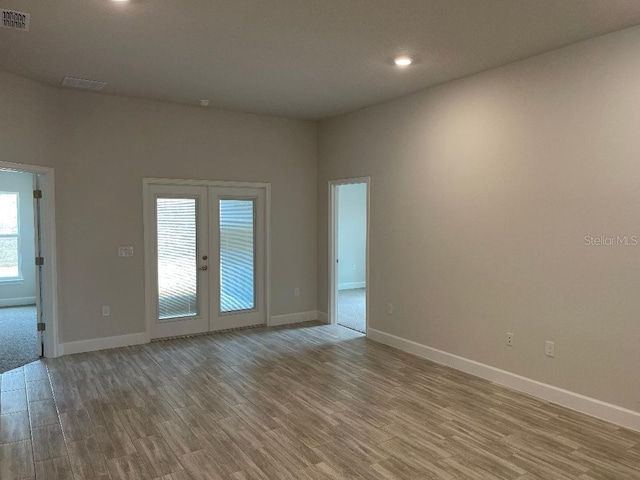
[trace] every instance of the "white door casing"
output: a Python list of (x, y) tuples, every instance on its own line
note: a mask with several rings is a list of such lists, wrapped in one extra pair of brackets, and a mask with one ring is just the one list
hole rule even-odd
[(366, 330), (368, 331), (370, 324), (370, 263), (369, 259), (370, 221), (370, 177), (358, 177), (356, 178), (351, 178), (332, 180), (328, 181), (328, 224), (328, 254), (328, 303), (327, 307), (328, 319), (328, 324), (336, 324), (337, 320), (338, 296), (338, 269), (337, 265), (338, 255), (338, 216), (339, 186), (364, 183), (367, 187), (366, 194), (366, 252), (365, 256), (366, 270), (365, 280), (366, 290), (366, 301), (365, 312)]

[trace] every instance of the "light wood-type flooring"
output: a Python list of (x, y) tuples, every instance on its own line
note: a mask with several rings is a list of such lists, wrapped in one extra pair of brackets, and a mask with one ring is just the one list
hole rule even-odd
[(169, 480), (238, 479), (505, 479), (640, 479), (640, 433), (633, 432), (383, 346), (342, 327), (309, 323), (283, 328), (263, 328), (159, 342), (146, 345), (68, 356), (33, 364), (1, 376), (0, 480), (28, 479), (156, 479)]

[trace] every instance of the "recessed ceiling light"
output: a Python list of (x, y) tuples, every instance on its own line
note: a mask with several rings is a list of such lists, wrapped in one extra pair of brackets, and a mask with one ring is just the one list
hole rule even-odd
[(203, 107), (205, 107), (209, 106), (210, 101), (205, 99), (201, 100), (199, 100), (199, 104)]
[(129, 1), (127, 0), (111, 0), (114, 2), (123, 3)]
[(413, 61), (412, 57), (406, 55), (402, 55), (395, 58), (394, 61), (395, 65), (401, 67), (405, 67), (410, 65), (414, 62)]

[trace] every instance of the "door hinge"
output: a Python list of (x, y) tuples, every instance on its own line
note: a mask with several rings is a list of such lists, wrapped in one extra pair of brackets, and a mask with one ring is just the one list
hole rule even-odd
[(33, 195), (34, 199), (41, 199), (42, 197), (42, 191), (38, 189), (33, 191)]
[(37, 330), (38, 332), (45, 331), (46, 329), (46, 324), (44, 323), (37, 323)]
[(35, 260), (35, 264), (36, 266), (40, 266), (44, 265), (44, 257), (36, 257)]

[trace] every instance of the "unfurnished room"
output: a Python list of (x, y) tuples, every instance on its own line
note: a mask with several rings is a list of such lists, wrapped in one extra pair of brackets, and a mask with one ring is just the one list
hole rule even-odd
[(636, 0), (208, 0), (0, 0), (0, 480), (234, 480), (391, 479), (640, 480), (640, 3)]

